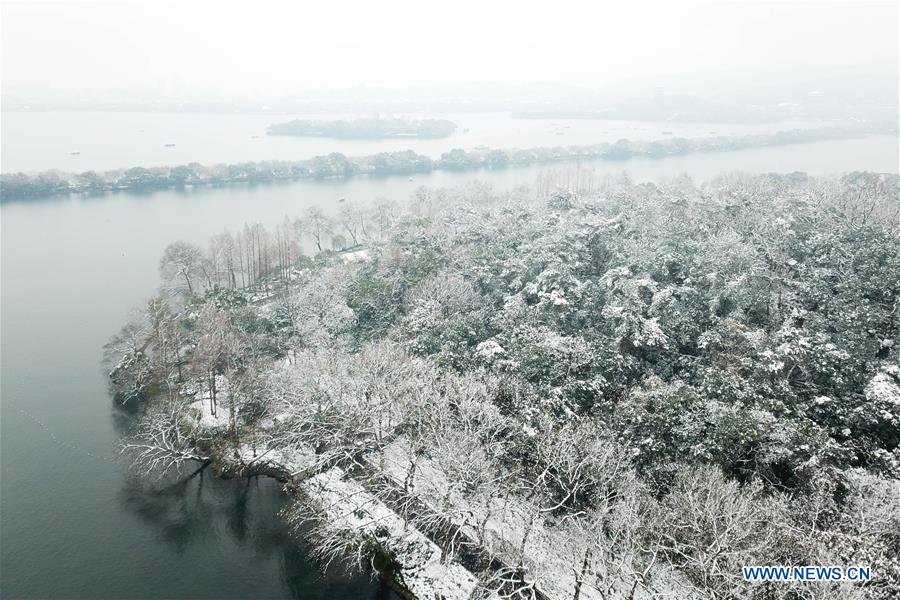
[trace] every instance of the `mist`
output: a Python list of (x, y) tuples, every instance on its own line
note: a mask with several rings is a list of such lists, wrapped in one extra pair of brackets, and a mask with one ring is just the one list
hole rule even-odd
[(872, 599), (900, 599), (900, 519), (900, 186), (898, 1), (662, 0), (456, 1), (0, 0), (0, 457), (0, 596), (12, 598), (250, 598), (424, 600)]
[(5, 109), (82, 105), (161, 107), (200, 103), (230, 104), (257, 108), (290, 99), (374, 102), (409, 100), (433, 101), (456, 96), (480, 102), (514, 99), (555, 103), (589, 99), (620, 100), (664, 87), (666, 91), (719, 99), (744, 90), (778, 90), (803, 83), (805, 93), (839, 79), (841, 91), (879, 89), (882, 101), (896, 104), (896, 74), (898, 69), (897, 2), (642, 1), (625, 3), (569, 2), (479, 2), (465, 0), (435, 8), (418, 2), (242, 3), (161, 1), (157, 2), (3, 2), (2, 7), (2, 85)]

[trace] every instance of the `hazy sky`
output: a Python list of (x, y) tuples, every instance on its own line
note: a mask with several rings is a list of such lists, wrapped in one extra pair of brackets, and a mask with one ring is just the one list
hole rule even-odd
[(365, 85), (390, 87), (484, 81), (508, 83), (557, 82), (596, 87), (622, 79), (677, 75), (711, 70), (808, 67), (818, 69), (898, 64), (898, 2), (809, 2), (668, 0), (664, 1), (551, 1), (445, 0), (441, 2), (374, 0), (365, 1), (215, 2), (152, 0), (141, 2), (32, 2), (2, 2), (2, 84), (4, 89), (39, 87), (96, 94), (108, 89), (167, 94), (179, 93), (245, 96)]

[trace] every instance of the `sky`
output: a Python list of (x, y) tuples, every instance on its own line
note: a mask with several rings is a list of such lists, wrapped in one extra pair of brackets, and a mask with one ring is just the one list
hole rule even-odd
[(669, 78), (687, 74), (729, 70), (767, 72), (807, 70), (896, 68), (898, 57), (898, 2), (637, 0), (605, 1), (408, 0), (251, 2), (169, 0), (78, 2), (4, 2), (0, 6), (0, 37), (2, 56), (0, 79), (4, 91), (36, 88), (97, 95), (107, 90), (130, 90), (137, 94), (245, 97), (364, 86), (400, 88), (484, 81), (509, 84), (550, 82), (597, 88), (625, 79)]

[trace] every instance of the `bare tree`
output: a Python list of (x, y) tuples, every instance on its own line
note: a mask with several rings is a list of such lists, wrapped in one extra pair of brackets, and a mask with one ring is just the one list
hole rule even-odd
[(167, 392), (172, 393), (174, 387), (174, 383), (182, 380), (182, 370), (181, 349), (185, 340), (185, 335), (178, 323), (177, 315), (173, 312), (168, 302), (163, 298), (155, 298), (148, 302), (147, 315), (149, 330), (147, 336), (148, 347), (152, 350), (151, 363), (154, 371), (160, 379), (167, 382)]
[(162, 280), (167, 289), (175, 293), (186, 293), (191, 295), (198, 291), (197, 286), (197, 278), (203, 275), (203, 253), (200, 248), (187, 242), (179, 241), (167, 246), (160, 261), (159, 268)]
[(321, 464), (341, 464), (358, 460), (360, 453), (381, 447), (390, 440), (397, 426), (406, 417), (410, 404), (421, 399), (421, 382), (430, 366), (411, 360), (395, 345), (385, 342), (363, 347), (359, 354), (350, 354), (340, 348), (323, 348), (298, 352), (294, 364), (273, 373), (268, 379), (269, 393), (278, 405), (281, 414), (279, 443), (314, 448)]
[(184, 427), (186, 407), (182, 401), (167, 401), (157, 402), (142, 416), (133, 435), (126, 438), (121, 447), (121, 453), (130, 457), (133, 469), (146, 476), (153, 475), (160, 477), (189, 463), (209, 461), (210, 457), (198, 449), (196, 442)]
[(210, 403), (211, 413), (215, 416), (217, 408), (217, 386), (216, 377), (224, 372), (228, 362), (234, 355), (236, 341), (231, 329), (227, 314), (216, 306), (214, 302), (208, 301), (201, 309), (195, 326), (198, 334), (197, 342), (192, 357), (192, 365), (195, 375), (200, 382), (206, 382), (210, 393)]
[(148, 342), (147, 338), (150, 328), (146, 315), (140, 312), (134, 312), (127, 323), (104, 347), (104, 359), (110, 368), (109, 376), (117, 398), (124, 404), (130, 400), (143, 398), (150, 383), (153, 367), (152, 362), (146, 352)]
[(210, 268), (212, 272), (212, 278), (215, 284), (225, 287), (236, 288), (235, 239), (228, 230), (211, 238), (209, 246), (209, 252)]
[(313, 239), (319, 252), (323, 252), (323, 242), (326, 238), (333, 230), (333, 226), (331, 221), (323, 211), (317, 207), (310, 207), (305, 212), (301, 224), (303, 231)]
[(350, 236), (353, 246), (359, 246), (361, 239), (367, 239), (369, 235), (366, 228), (366, 214), (362, 207), (358, 202), (352, 201), (348, 201), (341, 206), (338, 216), (338, 223), (344, 232)]
[(765, 495), (760, 483), (755, 482), (743, 488), (736, 482), (727, 480), (719, 468), (712, 466), (683, 467), (677, 472), (672, 487), (648, 522), (650, 535), (659, 540), (658, 550), (696, 585), (713, 598), (733, 598), (742, 596), (745, 584), (741, 578), (741, 565), (766, 564), (766, 553), (772, 546), (779, 529), (787, 524), (783, 503), (775, 497)]

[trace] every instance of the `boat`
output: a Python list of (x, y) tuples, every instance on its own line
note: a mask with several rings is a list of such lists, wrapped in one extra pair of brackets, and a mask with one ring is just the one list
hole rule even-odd
[(81, 154), (80, 151), (74, 151), (69, 153), (71, 154), (69, 155), (79, 155)]
[(173, 143), (167, 143), (163, 146), (168, 147), (174, 147), (177, 145)]
[(338, 202), (345, 202), (345, 197), (340, 197), (338, 200)]

